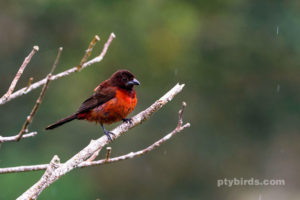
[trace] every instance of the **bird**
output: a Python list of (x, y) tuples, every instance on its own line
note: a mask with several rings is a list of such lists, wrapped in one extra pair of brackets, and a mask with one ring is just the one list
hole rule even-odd
[(50, 130), (76, 119), (79, 120), (86, 120), (90, 122), (95, 122), (100, 124), (105, 134), (110, 141), (112, 140), (110, 135), (115, 135), (104, 128), (104, 124), (111, 124), (122, 120), (124, 122), (128, 123), (132, 123), (132, 118), (126, 118), (134, 109), (137, 103), (136, 92), (134, 88), (135, 85), (140, 85), (140, 83), (130, 71), (123, 69), (124, 70), (119, 70), (112, 74), (112, 76), (108, 79), (99, 84), (94, 90), (93, 95), (85, 100), (74, 114), (60, 120), (55, 123), (50, 125), (45, 128), (46, 130)]

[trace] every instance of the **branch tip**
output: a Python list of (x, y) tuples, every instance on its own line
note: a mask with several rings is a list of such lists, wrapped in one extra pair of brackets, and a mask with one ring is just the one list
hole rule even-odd
[(39, 46), (35, 45), (34, 47), (33, 45), (33, 49), (35, 52), (39, 51)]
[(60, 164), (60, 158), (56, 155), (54, 155), (53, 159), (50, 161), (55, 164)]
[[(4, 137), (0, 136), (0, 143), (9, 142), (16, 142), (17, 140), (18, 135), (14, 135), (16, 136), (10, 136)], [(32, 137), (38, 134), (36, 133), (38, 132), (30, 132), (32, 133), (27, 133), (22, 136), (22, 138), (27, 138)], [(0, 173), (1, 175), (1, 171)]]
[(31, 85), (34, 79), (33, 77), (30, 77), (28, 81), (27, 86), (25, 90), (26, 91)]
[(186, 123), (183, 127), (190, 127), (192, 125), (190, 123)]
[(24, 60), (18, 71), (13, 80), (7, 92), (0, 98), (0, 102), (7, 102), (8, 99), (12, 94), (16, 86), (16, 85), (24, 71), (26, 67), (29, 63), (31, 60), (31, 59), (33, 56), (38, 50), (39, 49), (38, 46), (34, 46), (32, 50), (29, 54)]
[[(2, 105), (13, 99), (26, 94), (30, 92), (35, 89), (44, 85), (47, 79), (47, 77), (45, 77), (45, 78), (32, 84), (29, 88), (25, 87), (13, 93), (14, 86), (13, 89), (9, 89), (10, 91), (10, 93), (7, 92), (4, 96), (0, 98), (0, 105)], [(105, 46), (103, 48), (101, 54), (86, 62), (82, 65), (81, 69), (85, 68), (91, 65), (102, 61), (104, 56), (105, 56), (106, 52), (112, 41), (112, 39), (116, 36), (112, 33), (108, 39)], [(77, 66), (76, 66), (57, 74), (52, 76), (51, 79), (51, 80), (55, 80), (69, 75), (72, 73), (77, 72)], [(32, 53), (28, 56), (32, 57), (36, 51), (32, 49)], [(28, 59), (23, 62), (29, 62)]]
[(178, 123), (177, 127), (180, 128), (182, 127), (183, 121), (183, 113), (186, 106), (187, 105), (186, 102), (183, 101), (182, 104), (182, 106), (178, 113), (179, 115)]
[(96, 39), (94, 40), (100, 41), (100, 37), (97, 35), (96, 34), (94, 38)]
[[(57, 64), (58, 64), (61, 54), (63, 50), (63, 47), (59, 47), (57, 55), (53, 65), (49, 74), (51, 76), (52, 76), (53, 73), (56, 68)], [(46, 83), (46, 85), (49, 78), (49, 82), (51, 77), (49, 77), (48, 76)]]
[(97, 35), (95, 35), (93, 39), (90, 43), (87, 50), (86, 50), (84, 55), (80, 62), (80, 64), (78, 65), (76, 70), (79, 71), (80, 71), (80, 70), (85, 62), (86, 62), (89, 56), (90, 56), (93, 49), (95, 45), (99, 40), (100, 42), (100, 37)]
[(28, 127), (28, 125), (32, 123), (34, 117), (44, 97), (46, 91), (48, 87), (49, 83), (51, 79), (52, 74), (54, 71), (58, 63), (62, 50), (62, 48), (59, 48), (57, 56), (52, 67), (50, 72), (47, 76), (47, 77), (46, 81), (34, 106), (30, 114), (26, 119), (20, 131), (17, 136), (16, 141), (20, 141), (22, 137), (23, 134), (27, 132), (26, 131)]
[(105, 161), (108, 161), (110, 157), (112, 148), (111, 147), (107, 147), (106, 150), (107, 150), (106, 155)]

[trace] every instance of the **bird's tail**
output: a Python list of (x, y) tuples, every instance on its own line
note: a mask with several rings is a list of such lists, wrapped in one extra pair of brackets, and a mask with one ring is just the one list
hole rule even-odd
[(77, 119), (77, 115), (75, 114), (72, 115), (58, 121), (55, 123), (50, 125), (45, 128), (47, 130), (53, 129), (66, 123), (71, 121), (75, 119)]

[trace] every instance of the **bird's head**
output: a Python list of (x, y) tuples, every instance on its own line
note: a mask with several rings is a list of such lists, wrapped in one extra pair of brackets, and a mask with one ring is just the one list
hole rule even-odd
[(140, 82), (136, 79), (135, 78), (133, 74), (127, 70), (119, 70), (113, 74), (111, 78), (111, 81), (113, 85), (127, 90), (132, 90), (134, 85), (140, 85)]

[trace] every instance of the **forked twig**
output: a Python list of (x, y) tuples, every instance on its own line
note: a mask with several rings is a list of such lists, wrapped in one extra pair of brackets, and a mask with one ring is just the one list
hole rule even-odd
[(42, 89), (40, 94), (30, 114), (26, 119), (22, 127), (22, 128), (19, 133), (16, 141), (19, 141), (22, 137), (22, 136), (26, 131), (28, 126), (32, 121), (34, 116), (40, 105), (42, 101), (49, 84), (49, 83), (51, 79), (52, 74), (54, 71), (58, 63), (61, 53), (63, 49), (61, 46), (58, 51), (58, 53), (54, 63), (49, 74), (48, 74), (46, 82)]
[(39, 48), (38, 46), (34, 46), (31, 52), (30, 53), (24, 60), (16, 75), (13, 80), (8, 90), (1, 98), (1, 99), (5, 99), (7, 100), (10, 96), (14, 90), (16, 85), (24, 71), (26, 67), (31, 60), (31, 59), (35, 53), (39, 50)]
[[(9, 101), (18, 97), (24, 95), (41, 86), (45, 84), (47, 80), (47, 77), (43, 79), (32, 84), (31, 85), (29, 88), (25, 87), (13, 93), (7, 98), (0, 98), (0, 105), (2, 105)], [(82, 66), (81, 69), (83, 69), (91, 65), (102, 61), (113, 39), (116, 37), (114, 33), (111, 33), (109, 38), (105, 44), (99, 56), (97, 56), (89, 61), (85, 62)], [(72, 73), (77, 72), (77, 66), (74, 67), (69, 69), (65, 71), (52, 76), (51, 76), (50, 80), (54, 80), (67, 76)]]
[(63, 49), (64, 48), (60, 47), (56, 58), (54, 63), (49, 74), (48, 74), (46, 83), (45, 84), (42, 89), (40, 94), (31, 112), (27, 117), (25, 121), (22, 126), (21, 130), (19, 132), (16, 136), (0, 137), (0, 143), (7, 142), (13, 142), (18, 141), (23, 138), (35, 136), (37, 133), (38, 132), (34, 132), (27, 134), (23, 135), (28, 131), (27, 128), (28, 126), (32, 121), (42, 101), (49, 84), (51, 76), (55, 69), (58, 63), (61, 53)]
[[(4, 137), (0, 136), (0, 144), (4, 143), (5, 142), (13, 142), (17, 141), (18, 135), (18, 134), (14, 136), (10, 136)], [(36, 133), (38, 132), (29, 132), (31, 133), (27, 133), (22, 135), (22, 139), (25, 138), (33, 137), (38, 134)]]
[[(39, 106), (42, 100), (49, 83), (51, 80), (55, 80), (62, 77), (66, 76), (72, 73), (77, 71), (77, 66), (70, 69), (55, 75), (52, 75), (58, 61), (58, 58), (54, 64), (50, 73), (47, 77), (35, 83), (31, 83), (34, 78), (30, 78), (27, 86), (13, 93), (6, 98), (0, 98), (0, 105), (5, 103), (21, 95), (26, 94), (42, 85), (44, 85), (39, 97), (36, 102), (30, 114), (26, 119), (18, 135), (5, 137), (0, 136), (0, 144), (4, 142), (11, 142), (18, 141), (22, 138), (25, 138), (35, 136), (37, 134), (25, 134), (26, 137), (21, 136), (29, 130), (27, 130), (28, 125), (32, 122), (33, 117)], [(105, 55), (112, 41), (115, 37), (115, 33), (111, 33), (110, 37), (105, 44), (100, 54), (100, 55), (89, 61), (85, 62), (92, 50), (96, 42), (100, 40), (99, 36), (96, 35), (93, 40), (90, 44), (88, 49), (85, 55), (81, 61), (82, 64), (81, 69), (85, 68), (93, 64), (101, 61)], [(28, 59), (26, 58), (24, 62), (28, 64)], [(35, 50), (38, 50), (38, 47), (34, 47)], [(30, 53), (30, 58), (34, 55)], [(56, 57), (59, 57), (61, 53), (57, 53), (60, 54)], [(62, 50), (62, 46), (60, 49)]]
[[(149, 152), (155, 149), (175, 135), (180, 132), (184, 129), (190, 127), (190, 123), (182, 124), (183, 119), (183, 112), (186, 105), (185, 101), (184, 103), (183, 101), (182, 106), (182, 107), (179, 112), (179, 118), (178, 122), (179, 126), (177, 124), (177, 127), (171, 132), (162, 138), (151, 145), (143, 149), (136, 152), (132, 152), (124, 155), (112, 158), (110, 158), (111, 151), (111, 147), (107, 147), (107, 151), (106, 154), (105, 159), (103, 159), (95, 161), (89, 159), (86, 161), (78, 165), (78, 168), (90, 167), (91, 166), (96, 166), (104, 164), (112, 163), (125, 160), (134, 158), (140, 156)], [(25, 172), (43, 170), (48, 169), (46, 168), (50, 165), (48, 164), (39, 164), (41, 165), (22, 166), (6, 168), (0, 168), (0, 174), (9, 173)]]
[[(29, 199), (36, 199), (42, 191), (64, 175), (73, 170), (77, 168), (84, 163), (97, 151), (102, 149), (106, 145), (111, 142), (106, 136), (103, 136), (98, 139), (93, 141), (87, 146), (67, 161), (59, 166), (58, 168), (54, 170), (50, 173), (44, 174), (38, 182), (31, 187), (18, 198), (18, 200)], [(114, 133), (113, 140), (119, 137), (130, 129), (140, 124), (151, 117), (153, 113), (157, 111), (170, 101), (172, 100), (175, 95), (182, 91), (184, 85), (177, 84), (169, 91), (162, 97), (145, 110), (141, 112), (132, 118), (132, 123), (124, 123), (119, 126), (111, 131)], [(170, 136), (166, 137), (165, 139), (169, 139)], [(48, 179), (45, 184), (45, 178)], [(181, 130), (177, 128), (176, 131)]]

